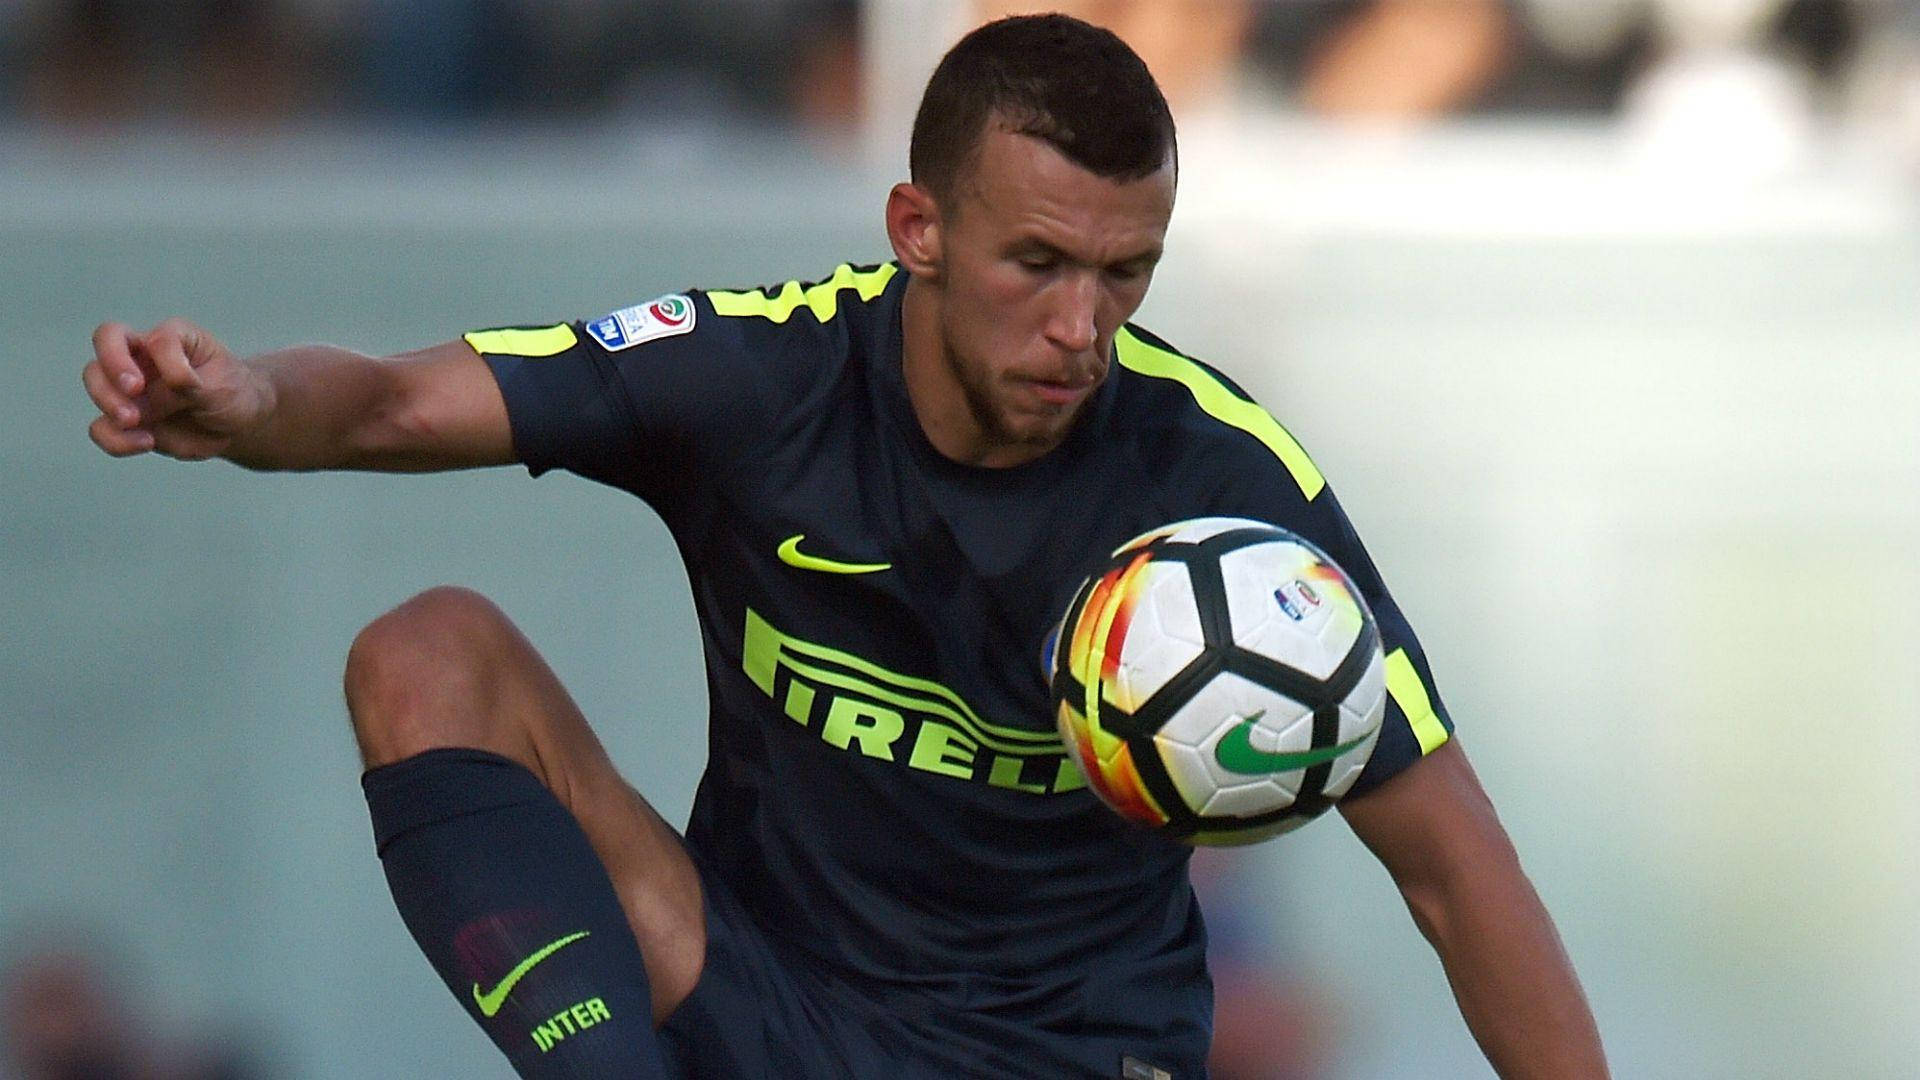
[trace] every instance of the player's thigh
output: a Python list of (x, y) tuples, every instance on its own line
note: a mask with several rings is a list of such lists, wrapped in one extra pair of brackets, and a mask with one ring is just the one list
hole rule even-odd
[(438, 588), (416, 596), (369, 625), (355, 641), (347, 668), (348, 699), (363, 754), (370, 767), (439, 747), (474, 747), (503, 755), (532, 770), (576, 818), (607, 871), (643, 952), (657, 1017), (663, 1017), (682, 1001), (699, 977), (706, 945), (700, 879), (675, 830), (622, 778), (569, 692), (524, 634), (493, 603), (466, 589)]

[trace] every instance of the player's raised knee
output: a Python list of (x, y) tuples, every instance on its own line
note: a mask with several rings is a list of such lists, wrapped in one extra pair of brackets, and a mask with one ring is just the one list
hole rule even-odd
[(434, 748), (460, 746), (488, 748), (494, 740), (490, 727), (498, 661), (514, 635), (506, 616), (484, 596), (467, 589), (443, 585), (416, 595), (363, 628), (349, 648), (344, 677), (345, 695), (363, 757), (368, 765), (384, 764)]

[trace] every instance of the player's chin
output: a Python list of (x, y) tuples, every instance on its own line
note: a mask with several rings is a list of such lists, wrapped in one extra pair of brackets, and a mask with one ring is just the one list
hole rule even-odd
[(1001, 419), (1003, 430), (1016, 441), (1033, 446), (1050, 446), (1060, 441), (1072, 426), (1078, 414), (1078, 406), (1036, 407), (1029, 405), (1023, 408), (1002, 410)]

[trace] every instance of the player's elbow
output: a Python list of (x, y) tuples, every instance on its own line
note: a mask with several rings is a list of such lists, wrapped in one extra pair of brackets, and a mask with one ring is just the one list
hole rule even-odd
[(1427, 941), (1444, 952), (1446, 944), (1454, 938), (1451, 902), (1447, 890), (1436, 882), (1399, 883), (1401, 894), (1413, 921)]
[(1468, 932), (1467, 925), (1506, 905), (1514, 895), (1533, 896), (1514, 844), (1491, 815), (1477, 828), (1459, 830), (1433, 847), (1428, 856), (1394, 876), (1414, 923), (1428, 940), (1443, 952)]
[(403, 467), (408, 461), (420, 455), (421, 449), (430, 443), (435, 427), (429, 412), (421, 403), (395, 388), (372, 397), (362, 412), (343, 434), (343, 453), (354, 466), (369, 468)]
[(507, 464), (514, 460), (511, 430), (503, 398), (491, 373), (465, 342), (457, 342), (379, 362), (376, 379), (355, 422), (348, 451), (354, 456), (358, 467), (398, 471), (420, 471)]
[(511, 458), (503, 408), (486, 400), (476, 389), (442, 367), (402, 360), (383, 362), (358, 414), (343, 434), (343, 452), (353, 467), (397, 471), (419, 471), (503, 463)]

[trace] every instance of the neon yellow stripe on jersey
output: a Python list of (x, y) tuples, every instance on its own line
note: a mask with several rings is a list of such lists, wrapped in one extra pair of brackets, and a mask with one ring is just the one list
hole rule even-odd
[(1323, 476), (1294, 438), (1260, 406), (1236, 395), (1210, 373), (1192, 360), (1145, 342), (1123, 327), (1116, 336), (1116, 350), (1121, 366), (1144, 375), (1174, 380), (1184, 385), (1204, 412), (1259, 439), (1286, 466), (1307, 499), (1312, 501), (1326, 485)]
[(1407, 719), (1424, 756), (1447, 741), (1449, 734), (1433, 708), (1425, 685), (1404, 649), (1397, 648), (1385, 657), (1385, 675), (1388, 691)]
[(821, 668), (788, 655), (780, 663), (789, 670), (820, 684), (874, 699), (910, 712), (930, 714), (951, 721), (962, 729), (965, 736), (996, 752), (1018, 756), (1054, 755), (1062, 752), (1063, 746), (1057, 735), (1025, 731), (1020, 734), (1040, 740), (1032, 743), (1007, 741), (987, 733), (992, 725), (985, 725), (968, 710), (959, 711), (938, 700), (917, 696), (871, 681)]
[(738, 292), (710, 291), (706, 294), (716, 314), (735, 317), (758, 316), (783, 324), (803, 305), (809, 308), (820, 322), (827, 322), (836, 315), (840, 291), (853, 289), (862, 301), (870, 301), (882, 293), (899, 268), (891, 263), (872, 270), (858, 271), (843, 263), (828, 280), (803, 288), (799, 281), (787, 281), (772, 297), (760, 290)]
[(479, 353), (486, 355), (512, 355), (536, 358), (551, 356), (565, 351), (577, 344), (577, 336), (569, 324), (537, 329), (502, 329), (471, 332), (464, 335), (464, 339)]
[[(995, 724), (982, 719), (957, 693), (938, 683), (897, 673), (849, 653), (805, 641), (778, 630), (752, 609), (747, 609), (742, 668), (762, 690), (772, 696), (776, 671), (784, 666), (815, 681), (906, 708), (936, 715), (955, 723), (984, 746), (1005, 753), (1027, 755), (1062, 752), (1058, 731), (1039, 732)], [(828, 671), (799, 657), (831, 663), (852, 670), (852, 675)]]

